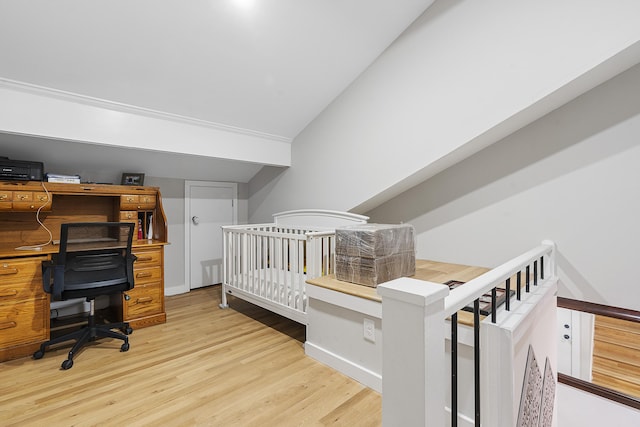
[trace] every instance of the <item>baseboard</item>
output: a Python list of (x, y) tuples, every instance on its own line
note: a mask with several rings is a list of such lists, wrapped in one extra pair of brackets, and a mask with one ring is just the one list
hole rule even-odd
[(310, 357), (350, 377), (368, 387), (378, 392), (382, 393), (382, 379), (381, 375), (370, 370), (355, 363), (307, 341), (305, 344), (305, 354)]
[(190, 290), (188, 286), (184, 284), (177, 286), (165, 287), (164, 291), (165, 295), (165, 296), (169, 296), (181, 294), (189, 292)]

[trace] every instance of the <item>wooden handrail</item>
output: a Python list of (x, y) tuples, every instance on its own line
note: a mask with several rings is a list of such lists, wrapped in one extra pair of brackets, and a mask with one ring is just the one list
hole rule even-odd
[(562, 373), (558, 373), (558, 382), (562, 383), (567, 385), (599, 396), (640, 410), (640, 400), (614, 390), (591, 383)]
[(557, 297), (557, 306), (561, 308), (590, 313), (629, 321), (633, 322), (640, 323), (640, 312), (634, 310), (615, 307), (567, 298), (561, 297)]

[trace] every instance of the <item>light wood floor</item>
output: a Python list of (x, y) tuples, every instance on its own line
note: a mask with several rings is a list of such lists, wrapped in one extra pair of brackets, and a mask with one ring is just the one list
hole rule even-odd
[(593, 383), (616, 390), (636, 398), (640, 398), (640, 359), (638, 355), (640, 351), (640, 323), (622, 320), (604, 316), (596, 315), (595, 322), (593, 358)]
[(135, 331), (130, 337), (131, 349), (125, 353), (119, 352), (120, 342), (104, 340), (92, 344), (80, 352), (70, 370), (60, 371), (60, 364), (66, 357), (67, 348), (49, 352), (40, 360), (24, 358), (0, 364), (0, 424), (4, 426), (257, 426), (381, 426), (381, 395), (305, 356), (303, 346), (305, 330), (303, 326), (236, 299), (230, 299), (232, 308), (224, 310), (218, 308), (220, 288), (216, 286), (166, 298), (167, 323)]

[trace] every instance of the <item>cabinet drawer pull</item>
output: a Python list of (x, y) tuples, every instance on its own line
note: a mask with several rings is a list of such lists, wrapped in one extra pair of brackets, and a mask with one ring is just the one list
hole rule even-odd
[(4, 290), (0, 291), (0, 297), (13, 297), (18, 295), (18, 291), (15, 289), (7, 289), (9, 290)]
[(8, 321), (10, 322), (6, 322), (0, 323), (0, 330), (13, 328), (17, 327), (17, 323), (13, 321)]
[(151, 297), (140, 297), (142, 298), (137, 298), (136, 303), (139, 304), (145, 303), (149, 303), (153, 301), (153, 298)]
[(139, 272), (136, 274), (136, 278), (141, 278), (150, 277), (152, 276), (152, 272)]
[(18, 273), (18, 269), (16, 268), (10, 268), (6, 266), (1, 269), (0, 270), (0, 275), (7, 275), (16, 274)]
[(137, 261), (140, 262), (150, 261), (154, 259), (153, 258), (152, 256), (138, 256)]

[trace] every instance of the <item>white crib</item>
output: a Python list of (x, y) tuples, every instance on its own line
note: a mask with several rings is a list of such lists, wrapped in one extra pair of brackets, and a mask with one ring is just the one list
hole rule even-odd
[(368, 217), (351, 213), (327, 210), (296, 210), (274, 214), (274, 223), (230, 226), (223, 226), (223, 274), (221, 308), (228, 308), (227, 294), (240, 298), (303, 324), (306, 324), (307, 300), (305, 283), (307, 279), (333, 273), (335, 258), (335, 228), (337, 227), (368, 222)]

